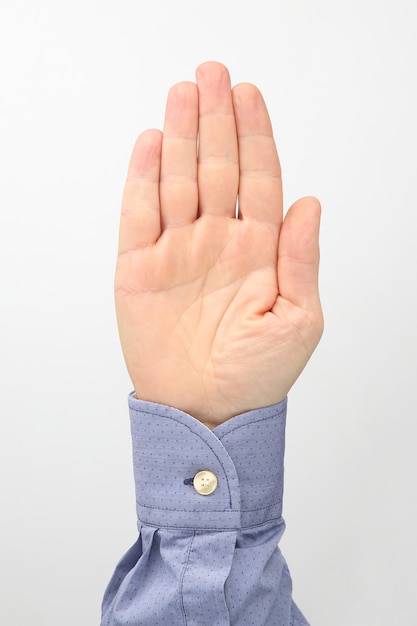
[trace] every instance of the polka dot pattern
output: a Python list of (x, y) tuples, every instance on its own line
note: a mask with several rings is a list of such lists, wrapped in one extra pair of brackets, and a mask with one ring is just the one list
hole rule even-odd
[[(283, 469), (285, 434), (286, 402), (234, 417), (212, 431), (189, 415), (170, 407), (136, 400), (129, 397), (139, 535), (138, 541), (121, 560), (107, 588), (103, 602), (101, 626), (227, 626), (309, 626), (292, 599), (292, 584), (287, 565), (278, 547), (285, 526), (282, 517)], [(214, 492), (206, 497), (193, 488), (193, 477), (204, 469), (216, 474), (218, 485)]]

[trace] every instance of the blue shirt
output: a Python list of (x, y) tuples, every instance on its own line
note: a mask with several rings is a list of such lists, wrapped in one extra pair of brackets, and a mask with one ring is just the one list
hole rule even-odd
[(286, 401), (234, 417), (212, 430), (189, 415), (167, 406), (137, 400), (131, 396), (129, 400), (131, 424), (139, 538), (119, 563), (105, 593), (102, 609), (102, 626), (309, 626), (292, 599), (292, 583), (286, 562), (277, 546), (286, 525), (282, 518), (283, 470), (285, 434)]

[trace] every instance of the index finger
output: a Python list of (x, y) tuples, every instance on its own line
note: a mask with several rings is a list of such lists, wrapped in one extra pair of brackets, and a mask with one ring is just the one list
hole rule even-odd
[(245, 218), (255, 218), (259, 220), (281, 224), (283, 210), (281, 168), (273, 135), (272, 127), (267, 109), (260, 91), (254, 85), (243, 83), (233, 87), (233, 102), (235, 114), (239, 149), (239, 216)]

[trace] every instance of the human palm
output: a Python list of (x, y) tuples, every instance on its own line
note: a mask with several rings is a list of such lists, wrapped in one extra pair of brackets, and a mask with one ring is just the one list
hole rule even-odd
[(212, 427), (237, 414), (282, 400), (304, 367), (319, 340), (322, 330), (322, 317), (317, 287), (320, 204), (313, 198), (305, 198), (292, 205), (283, 222), (280, 167), (268, 114), (260, 93), (253, 85), (241, 84), (231, 89), (229, 76), (225, 67), (217, 63), (205, 63), (197, 69), (197, 84), (185, 82), (174, 86), (168, 95), (164, 131), (147, 130), (138, 138), (132, 156), (123, 200), (115, 287), (117, 315), (122, 348), (137, 397), (177, 407)]

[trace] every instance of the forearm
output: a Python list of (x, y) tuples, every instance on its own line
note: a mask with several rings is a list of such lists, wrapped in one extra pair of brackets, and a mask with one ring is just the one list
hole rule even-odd
[[(107, 590), (103, 605), (103, 626), (131, 625), (219, 624), (277, 626), (291, 626), (293, 617), (299, 613), (292, 601), (290, 577), (286, 563), (277, 546), (284, 530), (284, 522), (282, 518), (283, 468), (285, 437), (286, 402), (235, 417), (211, 431), (192, 417), (175, 409), (129, 398), (130, 407), (138, 521), (140, 540), (121, 562)], [(212, 472), (217, 477), (217, 488), (209, 495), (201, 495), (199, 484), (193, 485), (194, 476), (203, 469)]]

